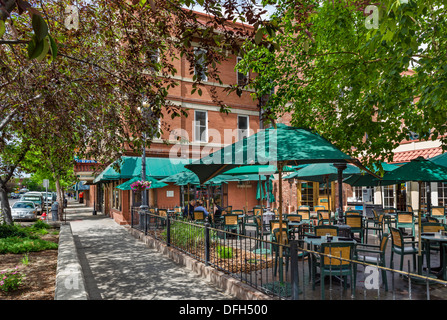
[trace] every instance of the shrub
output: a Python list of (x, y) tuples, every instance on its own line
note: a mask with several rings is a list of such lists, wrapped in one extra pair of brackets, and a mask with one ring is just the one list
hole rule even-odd
[(38, 229), (49, 229), (52, 227), (49, 224), (41, 220), (37, 220), (32, 226), (32, 228), (37, 230)]
[(5, 271), (0, 272), (0, 289), (5, 292), (9, 292), (15, 290), (17, 290), (20, 285), (21, 285), (24, 278), (24, 276), (18, 271), (18, 267), (14, 268), (16, 269), (9, 269)]
[(0, 227), (0, 239), (2, 238), (15, 237), (28, 237), (29, 233), (25, 228), (15, 224), (11, 225), (5, 224), (1, 224)]
[(224, 247), (220, 246), (217, 249), (218, 253), (220, 258), (224, 259), (228, 259), (232, 258), (233, 254), (232, 252), (232, 248), (228, 247)]
[(15, 237), (8, 237), (10, 238), (0, 239), (0, 254), (12, 253), (16, 254), (21, 253), (34, 252), (53, 249), (58, 249), (58, 244), (53, 242), (40, 239), (36, 238), (27, 237), (23, 238)]

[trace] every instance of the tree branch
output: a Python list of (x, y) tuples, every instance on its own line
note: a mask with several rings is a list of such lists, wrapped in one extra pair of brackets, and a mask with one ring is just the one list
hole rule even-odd
[[(10, 122), (17, 111), (17, 108), (14, 108), (0, 123), (0, 131), (2, 131), (5, 126)], [(21, 104), (22, 105), (24, 105), (34, 100), (41, 98), (41, 96), (40, 94), (28, 100)]]
[(0, 44), (10, 44), (8, 45), (15, 44), (25, 44), (29, 43), (29, 40), (0, 40)]

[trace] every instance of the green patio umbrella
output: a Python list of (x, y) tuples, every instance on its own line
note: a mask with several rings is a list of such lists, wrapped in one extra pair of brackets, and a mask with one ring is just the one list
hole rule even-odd
[[(291, 165), (299, 165), (309, 163), (351, 163), (361, 166), (359, 161), (350, 157), (321, 136), (312, 132), (307, 129), (298, 128), (277, 123), (276, 127), (267, 128), (219, 150), (191, 163), (191, 164), (184, 166), (197, 174), (201, 182), (204, 182), (231, 169), (245, 165), (276, 165), (278, 169), (279, 183), (279, 196), (280, 238), (282, 235), (282, 176), (284, 166)], [(282, 260), (282, 245), (281, 245), (279, 255)]]
[(429, 159), (426, 159), (436, 164), (440, 165), (445, 166), (447, 167), (447, 152), (446, 152)]
[[(135, 177), (115, 187), (116, 188), (122, 190), (132, 190), (131, 188), (131, 184), (142, 179), (139, 177)], [(152, 182), (150, 188), (150, 189), (161, 188), (167, 186), (168, 186), (168, 184), (161, 182), (153, 178), (149, 177), (147, 177), (146, 180)]]
[[(334, 181), (338, 179), (338, 171), (336, 167), (331, 163), (313, 163), (315, 164), (310, 164), (292, 173), (283, 179), (296, 179), (300, 180), (318, 182), (325, 183)], [(346, 169), (343, 172), (343, 176), (346, 177), (350, 176), (354, 174), (360, 174), (361, 170), (356, 166), (348, 164)]]
[[(419, 183), (419, 185), (423, 182), (447, 182), (447, 167), (435, 163), (422, 157), (414, 159), (400, 167), (390, 172), (386, 172), (382, 178), (383, 181), (392, 181), (403, 182), (414, 181)], [(418, 240), (419, 244), (418, 249), (419, 249), (418, 256), (418, 270), (421, 274), (422, 255), (421, 252), (421, 215), (419, 212), (418, 217), (418, 234), (419, 238)], [(421, 195), (419, 192), (419, 211), (421, 206)], [(430, 205), (427, 202), (428, 210)]]

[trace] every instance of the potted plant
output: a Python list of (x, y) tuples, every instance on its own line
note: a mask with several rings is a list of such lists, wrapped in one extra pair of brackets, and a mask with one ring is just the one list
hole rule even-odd
[(131, 189), (135, 191), (143, 191), (150, 188), (151, 184), (151, 181), (147, 181), (139, 180), (131, 184)]

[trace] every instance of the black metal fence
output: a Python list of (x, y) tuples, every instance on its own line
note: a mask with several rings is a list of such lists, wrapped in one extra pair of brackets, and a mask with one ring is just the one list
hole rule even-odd
[[(306, 245), (298, 234), (287, 244), (281, 245), (273, 237), (258, 234), (255, 227), (247, 226), (242, 229), (233, 230), (224, 226), (212, 226), (206, 221), (197, 222), (169, 215), (161, 216), (154, 212), (142, 211), (133, 207), (131, 227), (140, 231), (202, 262), (206, 265), (213, 267), (270, 296), (274, 299), (303, 299), (316, 300), (320, 299), (339, 300), (398, 300), (402, 299), (431, 300), (435, 291), (436, 299), (447, 295), (446, 288), (447, 282), (434, 277), (426, 270), (421, 274), (395, 270), (393, 265), (389, 267), (352, 258), (348, 259), (344, 258), (341, 250), (324, 254), (313, 245)], [(406, 259), (408, 266), (407, 270), (411, 270), (410, 259)], [(324, 263), (328, 258), (331, 263)]]

